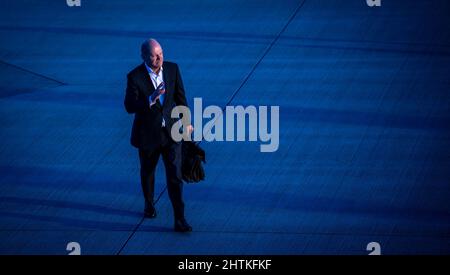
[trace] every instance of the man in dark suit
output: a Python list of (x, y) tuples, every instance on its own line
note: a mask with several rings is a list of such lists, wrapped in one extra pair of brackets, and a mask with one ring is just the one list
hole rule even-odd
[[(175, 142), (170, 135), (172, 126), (178, 120), (170, 117), (172, 109), (177, 106), (187, 106), (184, 88), (178, 65), (174, 63), (164, 61), (161, 45), (154, 39), (144, 41), (141, 47), (141, 56), (144, 62), (128, 73), (126, 93), (124, 102), (127, 113), (135, 114), (131, 136), (131, 144), (138, 149), (140, 161), (140, 176), (145, 202), (144, 216), (148, 218), (156, 218), (156, 210), (154, 206), (154, 192), (155, 170), (160, 154), (163, 158), (166, 172), (168, 193), (173, 207), (175, 220), (174, 229), (179, 232), (187, 232), (193, 230), (184, 217), (184, 204), (182, 196), (183, 185), (181, 167), (182, 147), (181, 142)], [(193, 128), (190, 124), (186, 129), (190, 134)]]

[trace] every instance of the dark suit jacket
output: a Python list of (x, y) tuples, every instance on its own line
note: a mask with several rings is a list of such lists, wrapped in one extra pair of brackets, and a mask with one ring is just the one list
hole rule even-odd
[(166, 91), (162, 107), (159, 101), (150, 108), (149, 105), (149, 97), (155, 90), (147, 70), (143, 63), (127, 74), (127, 85), (124, 103), (127, 112), (131, 114), (135, 114), (131, 136), (131, 144), (135, 147), (147, 150), (154, 150), (161, 142), (161, 130), (162, 117), (164, 117), (166, 125), (166, 129), (170, 135), (171, 126), (179, 119), (171, 118), (171, 112), (174, 107), (180, 105), (187, 106), (184, 88), (178, 65), (170, 62), (163, 62), (163, 76)]

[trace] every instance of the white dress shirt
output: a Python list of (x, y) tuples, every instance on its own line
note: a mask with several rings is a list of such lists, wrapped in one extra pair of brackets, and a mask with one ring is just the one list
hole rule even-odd
[[(151, 79), (153, 85), (155, 89), (164, 81), (163, 78), (163, 67), (160, 69), (158, 74), (156, 73), (144, 62), (146, 68), (148, 72)], [(164, 102), (164, 98), (165, 94), (161, 94), (159, 97), (159, 99), (162, 106)], [(162, 121), (162, 127), (165, 127), (165, 121), (163, 116)]]

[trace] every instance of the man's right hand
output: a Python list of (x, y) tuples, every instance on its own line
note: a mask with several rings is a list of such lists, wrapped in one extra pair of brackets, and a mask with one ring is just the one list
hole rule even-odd
[(149, 99), (150, 103), (150, 107), (156, 103), (156, 101), (160, 96), (160, 95), (165, 93), (165, 86), (163, 81), (155, 90), (152, 94)]
[(150, 107), (151, 106), (156, 103), (156, 101), (159, 97), (160, 95), (159, 90), (155, 90), (151, 95), (149, 99), (150, 103)]

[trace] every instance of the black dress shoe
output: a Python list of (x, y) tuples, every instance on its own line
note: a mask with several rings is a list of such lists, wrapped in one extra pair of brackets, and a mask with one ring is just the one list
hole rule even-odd
[(192, 231), (192, 227), (189, 225), (185, 219), (178, 219), (180, 220), (176, 220), (175, 223), (174, 230), (177, 232), (188, 232)]
[(144, 217), (147, 218), (155, 218), (157, 216), (156, 209), (155, 210), (154, 206), (149, 205), (145, 207), (144, 213)]

